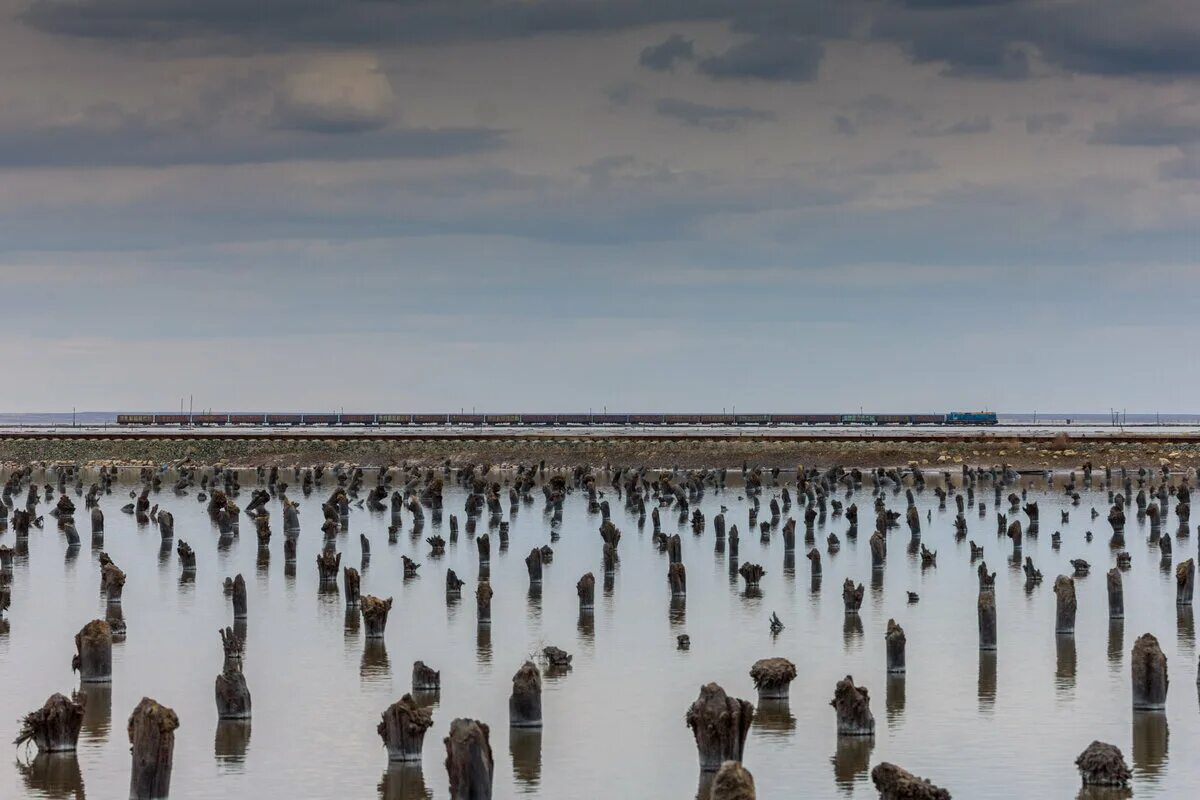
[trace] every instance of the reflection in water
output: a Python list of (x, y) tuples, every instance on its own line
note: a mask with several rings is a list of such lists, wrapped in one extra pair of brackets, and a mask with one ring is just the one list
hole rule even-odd
[(861, 645), (861, 641), (863, 634), (863, 624), (860, 615), (856, 613), (844, 615), (843, 634), (843, 639), (844, 645), (847, 650), (851, 650)]
[(902, 720), (905, 708), (906, 692), (906, 678), (905, 674), (889, 673), (886, 679), (886, 686), (885, 705), (887, 722), (892, 725)]
[(603, 597), (612, 599), (615, 586), (615, 571), (606, 571), (603, 578), (602, 589)]
[(1124, 619), (1110, 619), (1108, 631), (1107, 652), (1107, 659), (1111, 670), (1115, 671), (1119, 670), (1121, 666), (1123, 646)]
[(1080, 791), (1075, 800), (1126, 800), (1133, 797), (1132, 789), (1125, 787), (1099, 786), (1085, 786)]
[(361, 616), (358, 605), (349, 605), (345, 608), (344, 617), (344, 630), (346, 634), (346, 639), (351, 640), (359, 632)]
[(476, 647), (477, 663), (481, 665), (490, 664), (492, 659), (492, 642), (491, 625), (488, 623), (479, 623), (477, 626)]
[(251, 720), (219, 720), (217, 724), (214, 742), (214, 752), (218, 765), (226, 767), (233, 771), (242, 771), (240, 765), (244, 763), (251, 735)]
[(997, 651), (993, 651), (979, 650), (979, 657), (977, 695), (980, 712), (989, 711), (993, 708), (997, 692)]
[(105, 740), (111, 727), (112, 719), (112, 684), (82, 684), (76, 694), (84, 701), (84, 711), (81, 731), (89, 738), (101, 741)]
[(768, 737), (786, 737), (794, 731), (796, 726), (796, 719), (792, 713), (788, 699), (762, 699), (755, 710), (752, 725), (754, 730)]
[(82, 800), (86, 797), (81, 770), (75, 753), (56, 753), (52, 754), (40, 754), (27, 763), (17, 759), (16, 765), (30, 794), (48, 798), (76, 798)]
[(677, 627), (683, 625), (686, 620), (686, 596), (672, 596), (669, 605), (669, 620), (671, 627)]
[(425, 800), (432, 797), (432, 793), (426, 786), (422, 768), (419, 763), (390, 763), (388, 769), (383, 773), (378, 788), (380, 800)]
[(527, 594), (527, 605), (529, 618), (533, 620), (540, 620), (542, 616), (542, 588), (541, 584), (530, 584)]
[(595, 627), (594, 612), (590, 610), (585, 611), (581, 610), (579, 614), (577, 625), (580, 637), (584, 641), (590, 643), (594, 642)]
[(68, 546), (65, 552), (65, 564), (68, 568), (73, 567), (81, 548), (80, 544), (76, 543)]
[(872, 607), (876, 610), (882, 609), (883, 591), (883, 584), (884, 570), (881, 568), (874, 568), (871, 573), (870, 588)]
[(1155, 783), (1167, 760), (1168, 746), (1168, 727), (1166, 715), (1162, 712), (1134, 711), (1132, 726), (1132, 755), (1134, 776), (1138, 779), (1147, 779)]
[(834, 770), (835, 785), (847, 795), (853, 794), (855, 782), (866, 783), (874, 743), (874, 736), (838, 736), (837, 741), (837, 749), (831, 760)]
[(1177, 627), (1178, 639), (1180, 647), (1189, 651), (1194, 648), (1195, 633), (1194, 628), (1194, 617), (1192, 604), (1186, 605), (1177, 605)]
[(1077, 659), (1074, 635), (1066, 635), (1056, 635), (1056, 677), (1055, 682), (1056, 690), (1061, 694), (1073, 691), (1075, 684)]
[(535, 794), (540, 781), (542, 761), (542, 730), (538, 728), (510, 728), (509, 744), (513, 767), (514, 779), (520, 788), (524, 789), (524, 793)]
[(360, 676), (365, 683), (380, 683), (390, 680), (390, 661), (388, 657), (385, 641), (381, 639), (365, 639), (360, 670)]
[(795, 550), (787, 550), (784, 555), (783, 566), (783, 573), (786, 578), (790, 579), (794, 578), (795, 572)]

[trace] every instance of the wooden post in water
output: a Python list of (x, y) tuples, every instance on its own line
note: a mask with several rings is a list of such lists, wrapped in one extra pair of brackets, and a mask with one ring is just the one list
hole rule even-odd
[(173, 710), (148, 697), (144, 697), (130, 716), (128, 726), (132, 762), (130, 788), (130, 800), (152, 800), (169, 796), (174, 744), (174, 732), (179, 726), (178, 718)]
[(489, 740), (489, 727), (484, 723), (470, 719), (459, 718), (452, 721), (449, 734), (444, 740), (447, 754), (445, 763), (449, 778), (450, 800), (492, 800), (493, 758)]

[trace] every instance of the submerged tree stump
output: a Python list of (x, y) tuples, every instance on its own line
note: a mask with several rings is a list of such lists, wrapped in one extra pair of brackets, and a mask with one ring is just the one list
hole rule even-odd
[(1177, 587), (1177, 605), (1191, 605), (1193, 601), (1195, 574), (1195, 565), (1194, 560), (1189, 558), (1177, 566), (1175, 572)]
[(722, 687), (715, 683), (710, 683), (701, 687), (699, 697), (690, 707), (686, 715), (686, 723), (693, 733), (698, 750), (701, 771), (717, 771), (725, 761), (741, 761), (747, 736), (752, 722), (754, 710), (752, 703), (741, 699), (728, 697)]
[(93, 620), (83, 627), (75, 637), (75, 643), (77, 652), (72, 661), (72, 669), (79, 672), (81, 683), (110, 683), (112, 678), (112, 650), (113, 636), (109, 624), (103, 620)]
[(760, 565), (746, 562), (739, 567), (739, 573), (745, 581), (745, 586), (747, 590), (756, 589), (759, 585), (762, 577), (766, 572)]
[(427, 731), (433, 724), (432, 714), (428, 709), (420, 707), (410, 694), (404, 694), (401, 699), (386, 709), (381, 715), (377, 730), (387, 750), (389, 762), (421, 762), (423, 743)]
[(232, 594), (233, 616), (234, 620), (243, 620), (248, 618), (248, 611), (247, 590), (245, 581), (243, 576), (239, 573), (234, 578), (232, 584)]
[(78, 738), (83, 722), (86, 697), (78, 694), (74, 700), (56, 692), (49, 697), (42, 707), (25, 715), (21, 722), (21, 728), (14, 742), (18, 746), (32, 741), (40, 753), (72, 752), (76, 750)]
[(526, 661), (514, 676), (512, 682), (513, 686), (509, 701), (510, 726), (520, 728), (540, 728), (542, 724), (541, 691), (542, 687), (541, 676), (536, 666), (531, 661)]
[(123, 590), (126, 580), (126, 574), (110, 561), (101, 568), (101, 590), (109, 603), (121, 603)]
[(577, 584), (577, 592), (579, 600), (579, 608), (581, 612), (586, 612), (594, 609), (595, 584), (595, 577), (590, 571), (581, 577)]
[(249, 719), (251, 715), (251, 696), (242, 669), (242, 660), (244, 648), (244, 640), (235, 634), (231, 627), (219, 631), (223, 647), (224, 657), (222, 671), (215, 679), (215, 698), (219, 719)]
[(181, 568), (186, 572), (195, 571), (196, 567), (196, 559), (194, 551), (186, 541), (180, 539), (176, 546), (176, 550), (179, 560)]
[(428, 667), (423, 661), (419, 661), (414, 662), (412, 674), (412, 688), (414, 692), (435, 692), (440, 691), (440, 672)]
[(855, 686), (852, 677), (848, 675), (835, 686), (835, 695), (829, 704), (835, 709), (837, 722), (837, 735), (842, 736), (873, 736), (875, 724), (869, 705), (869, 694), (867, 688)]
[(452, 721), (449, 734), (444, 740), (447, 754), (445, 763), (449, 778), (450, 800), (492, 800), (493, 758), (489, 740), (490, 730), (485, 723), (469, 719), (460, 718)]
[(365, 628), (365, 639), (383, 639), (388, 616), (393, 604), (393, 598), (381, 599), (370, 594), (361, 598), (360, 609)]
[(668, 580), (671, 590), (672, 597), (679, 597), (686, 596), (686, 570), (683, 564), (679, 562), (673, 562), (669, 564), (668, 573)]
[(1134, 710), (1164, 710), (1169, 683), (1166, 657), (1157, 640), (1152, 634), (1146, 633), (1138, 638), (1133, 647), (1131, 657), (1132, 697)]
[(178, 718), (173, 710), (148, 697), (144, 697), (130, 716), (127, 729), (131, 747), (132, 765), (131, 769), (130, 800), (149, 800), (169, 797), (175, 731), (179, 726)]
[(316, 557), (316, 561), (319, 577), (319, 583), (326, 585), (335, 585), (340, 569), (341, 553), (325, 549)]
[(1058, 575), (1053, 586), (1056, 597), (1056, 619), (1055, 632), (1059, 634), (1070, 634), (1074, 632), (1077, 606), (1074, 580), (1070, 577), (1063, 575)]
[(343, 570), (343, 576), (344, 594), (347, 605), (355, 605), (359, 603), (360, 599), (360, 590), (361, 578), (358, 570), (352, 567), (345, 567)]
[(543, 576), (543, 563), (541, 551), (537, 548), (533, 548), (530, 553), (525, 559), (529, 580), (531, 585), (541, 585)]
[(1109, 614), (1109, 619), (1123, 619), (1124, 615), (1122, 578), (1118, 569), (1114, 567), (1106, 573), (1106, 579)]
[(756, 800), (756, 790), (753, 775), (738, 761), (726, 761), (721, 766), (712, 780), (711, 791), (708, 800)]
[(1084, 786), (1106, 786), (1125, 787), (1133, 776), (1119, 748), (1113, 745), (1094, 740), (1075, 760)]
[(448, 598), (455, 598), (461, 596), (461, 589), (465, 582), (457, 576), (453, 569), (448, 568), (446, 575), (446, 592)]
[(477, 611), (477, 621), (482, 624), (490, 624), (491, 620), (491, 601), (494, 594), (489, 582), (485, 581), (481, 581), (478, 586), (476, 591)]
[(893, 674), (904, 673), (906, 669), (905, 651), (906, 645), (906, 638), (903, 629), (893, 619), (889, 619), (885, 636), (886, 648), (886, 671)]
[(882, 761), (871, 770), (871, 779), (880, 794), (880, 800), (951, 800), (950, 792), (935, 785), (926, 779), (921, 778), (894, 764)]
[(846, 577), (843, 587), (843, 597), (845, 614), (858, 614), (864, 595), (864, 588), (861, 583), (856, 585), (852, 579)]
[(798, 674), (795, 665), (787, 659), (779, 657), (756, 660), (749, 673), (757, 690), (760, 703), (765, 700), (788, 700), (790, 684)]

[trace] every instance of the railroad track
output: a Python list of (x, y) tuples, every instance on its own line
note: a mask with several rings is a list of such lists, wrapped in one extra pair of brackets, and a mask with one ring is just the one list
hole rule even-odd
[(218, 430), (112, 430), (94, 431), (29, 429), (0, 431), (0, 440), (37, 441), (65, 440), (86, 441), (270, 441), (403, 442), (408, 441), (483, 442), (548, 442), (568, 440), (585, 441), (677, 442), (712, 443), (745, 441), (834, 443), (843, 442), (964, 443), (1014, 442), (1051, 444), (1064, 438), (1071, 444), (1104, 443), (1116, 444), (1181, 443), (1200, 443), (1200, 431), (1158, 433), (1136, 432), (1027, 432), (999, 431), (977, 432), (889, 430), (866, 433), (805, 431), (789, 432), (767, 431), (689, 431), (667, 432), (601, 431), (520, 432), (516, 431), (371, 431), (352, 432), (299, 430), (240, 431)]

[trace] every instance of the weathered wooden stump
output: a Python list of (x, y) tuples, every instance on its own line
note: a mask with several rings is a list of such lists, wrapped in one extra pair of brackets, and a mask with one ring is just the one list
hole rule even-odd
[(21, 728), (14, 742), (18, 746), (30, 742), (34, 743), (39, 753), (75, 752), (84, 717), (86, 698), (78, 694), (74, 700), (56, 692), (49, 697), (42, 707), (25, 715), (21, 722)]
[(357, 605), (360, 600), (360, 593), (361, 579), (359, 571), (352, 567), (345, 567), (343, 570), (343, 584), (345, 600), (348, 605)]
[(870, 538), (869, 543), (871, 552), (872, 568), (879, 569), (885, 566), (886, 554), (887, 549), (886, 540), (880, 531), (876, 530)]
[(690, 707), (686, 715), (686, 723), (692, 731), (698, 748), (700, 767), (702, 771), (717, 771), (725, 761), (741, 761), (747, 736), (752, 722), (754, 710), (753, 705), (742, 699), (728, 697), (723, 689), (715, 682), (701, 687), (699, 697)]
[(681, 597), (686, 596), (686, 570), (683, 564), (678, 562), (673, 562), (669, 564), (668, 573), (668, 580), (671, 590), (672, 597)]
[(835, 695), (829, 704), (835, 708), (837, 723), (837, 735), (842, 736), (873, 736), (875, 724), (869, 705), (869, 694), (866, 688), (855, 686), (852, 677), (848, 675), (835, 686)]
[(1075, 760), (1084, 786), (1105, 786), (1126, 787), (1133, 775), (1125, 762), (1123, 754), (1116, 746), (1098, 741), (1093, 741)]
[(765, 574), (765, 570), (759, 565), (748, 562), (744, 562), (739, 569), (739, 573), (745, 581), (745, 587), (747, 591), (759, 588), (761, 577)]
[(81, 682), (85, 684), (94, 683), (110, 683), (112, 678), (112, 649), (113, 637), (111, 629), (105, 620), (93, 620), (83, 627), (75, 637), (75, 643), (77, 652), (72, 661), (72, 669), (79, 672)]
[(756, 792), (754, 780), (752, 774), (736, 761), (725, 761), (716, 773), (711, 782), (711, 788), (707, 800), (756, 800)]
[(580, 578), (577, 584), (577, 592), (579, 600), (579, 608), (581, 612), (587, 612), (594, 609), (595, 582), (594, 576), (590, 571)]
[(234, 633), (231, 627), (219, 631), (223, 645), (224, 657), (222, 671), (215, 679), (215, 697), (218, 715), (218, 719), (249, 719), (251, 715), (251, 696), (242, 669), (244, 642), (242, 638)]
[(423, 661), (419, 661), (414, 662), (412, 676), (412, 688), (414, 692), (436, 692), (440, 691), (440, 672), (428, 667)]
[(1177, 605), (1191, 605), (1193, 601), (1195, 574), (1195, 565), (1194, 560), (1190, 558), (1176, 566), (1175, 574), (1177, 586)]
[(886, 672), (891, 673), (904, 673), (906, 669), (905, 651), (906, 645), (906, 638), (903, 629), (893, 619), (889, 619), (885, 636), (886, 648)]
[(384, 639), (385, 631), (388, 616), (393, 604), (393, 598), (382, 599), (369, 594), (360, 599), (360, 611), (364, 624), (366, 639)]
[(513, 686), (509, 701), (510, 726), (520, 728), (538, 728), (542, 726), (541, 691), (542, 687), (541, 676), (536, 666), (527, 660), (515, 674), (512, 681)]
[(445, 763), (449, 777), (450, 800), (492, 800), (493, 757), (489, 739), (489, 726), (476, 720), (460, 718), (452, 721), (449, 734), (444, 740), (447, 754)]
[(461, 589), (465, 582), (457, 576), (453, 569), (447, 569), (446, 578), (446, 590), (447, 598), (458, 598), (461, 594)]
[(1124, 619), (1124, 614), (1122, 578), (1118, 569), (1114, 567), (1106, 573), (1106, 579), (1109, 614), (1109, 619)]
[(128, 726), (132, 760), (130, 787), (130, 800), (149, 800), (169, 797), (174, 743), (174, 732), (179, 726), (178, 718), (174, 711), (145, 696), (130, 716)]
[(951, 800), (950, 792), (935, 785), (926, 779), (918, 777), (898, 766), (888, 762), (881, 762), (871, 770), (871, 780), (880, 794), (880, 800)]
[(1133, 646), (1131, 658), (1132, 697), (1134, 710), (1164, 710), (1169, 685), (1167, 660), (1156, 638), (1147, 632), (1138, 638)]
[(810, 562), (810, 577), (817, 578), (821, 577), (822, 573), (820, 554), (816, 548), (811, 548), (807, 554), (807, 557)]
[(478, 585), (476, 593), (477, 609), (477, 621), (481, 624), (490, 624), (491, 620), (491, 601), (494, 594), (489, 582), (485, 581), (481, 581)]
[(243, 620), (248, 618), (248, 611), (247, 590), (245, 581), (243, 576), (239, 573), (234, 578), (232, 584), (232, 591), (231, 595), (233, 608), (233, 618), (236, 620)]
[(110, 561), (101, 568), (101, 590), (109, 603), (121, 603), (123, 590), (126, 580), (126, 574)]
[(533, 548), (530, 553), (525, 559), (529, 580), (531, 585), (541, 585), (543, 576), (543, 564), (541, 551), (537, 548)]
[(381, 715), (377, 730), (387, 750), (389, 762), (421, 762), (423, 741), (427, 731), (433, 724), (432, 713), (426, 708), (420, 707), (410, 694), (404, 694), (401, 699), (386, 709)]
[(1056, 600), (1056, 617), (1055, 632), (1059, 634), (1073, 634), (1075, 627), (1077, 604), (1074, 580), (1070, 577), (1063, 575), (1058, 575), (1055, 580), (1054, 589)]
[(476, 539), (478, 554), (478, 560), (480, 565), (490, 564), (490, 539), (488, 534), (484, 534)]
[(789, 696), (790, 684), (798, 674), (795, 665), (787, 659), (778, 657), (757, 660), (751, 668), (750, 675), (757, 690), (760, 703), (765, 700), (786, 700)]
[(856, 586), (854, 582), (851, 578), (846, 578), (844, 582), (842, 596), (843, 594), (844, 608), (846, 614), (857, 614), (861, 606), (865, 590), (861, 583)]
[(320, 583), (327, 586), (335, 586), (340, 569), (341, 553), (332, 551), (328, 549), (324, 549), (316, 558), (316, 561)]

